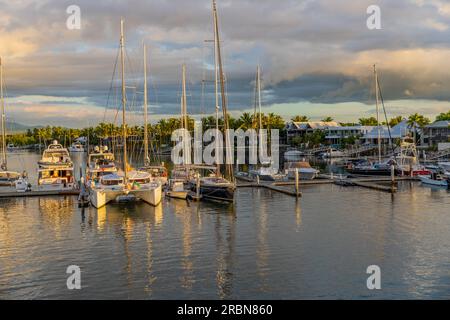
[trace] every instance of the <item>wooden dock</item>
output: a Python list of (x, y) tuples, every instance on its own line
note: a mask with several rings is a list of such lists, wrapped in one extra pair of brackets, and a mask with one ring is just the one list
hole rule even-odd
[(0, 191), (0, 198), (4, 198), (25, 197), (31, 197), (52, 196), (78, 196), (80, 192), (80, 190), (68, 190), (60, 191), (56, 190), (48, 191), (38, 190), (34, 190), (26, 192), (18, 192), (14, 190), (4, 190), (3, 187)]
[[(395, 193), (397, 190), (397, 181), (417, 181), (417, 178), (411, 177), (395, 177), (396, 184), (392, 185), (380, 184), (383, 183), (387, 183), (391, 182), (391, 177), (383, 176), (376, 177), (372, 176), (353, 178), (347, 178), (341, 179), (337, 175), (335, 179), (319, 179), (303, 181), (303, 180), (299, 182), (299, 187), (308, 186), (328, 184), (335, 184), (343, 186), (349, 186), (362, 187), (384, 192)], [(236, 177), (236, 179), (242, 181), (237, 184), (237, 188), (264, 188), (283, 193), (291, 196), (298, 197), (302, 196), (300, 191), (297, 196), (296, 192), (282, 187), (295, 187), (295, 181), (280, 181), (274, 182), (260, 181), (259, 184), (255, 181), (247, 177)]]

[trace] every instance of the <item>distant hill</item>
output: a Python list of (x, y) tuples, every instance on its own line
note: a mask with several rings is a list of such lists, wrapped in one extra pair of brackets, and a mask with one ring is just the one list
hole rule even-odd
[(22, 124), (15, 122), (11, 122), (7, 121), (6, 123), (6, 127), (7, 133), (15, 133), (26, 132), (28, 129), (41, 128), (44, 126), (30, 126)]

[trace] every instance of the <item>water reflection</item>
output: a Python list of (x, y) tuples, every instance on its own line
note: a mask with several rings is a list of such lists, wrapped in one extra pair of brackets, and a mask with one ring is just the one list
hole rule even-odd
[[(291, 197), (261, 189), (238, 189), (236, 204), (226, 205), (203, 202), (199, 203), (164, 199), (163, 204), (155, 208), (143, 203), (113, 204), (98, 210), (91, 208), (78, 208), (76, 197), (56, 197), (0, 199), (0, 299), (44, 298), (118, 299), (137, 298), (167, 299), (186, 298), (190, 299), (327, 298), (440, 298), (448, 296), (450, 281), (448, 275), (450, 238), (449, 191), (438, 188), (426, 188), (417, 183), (399, 183), (399, 191), (392, 197), (386, 193), (358, 188), (347, 188), (325, 185), (303, 188), (303, 197), (297, 201)], [(70, 262), (80, 265), (89, 284), (79, 294), (65, 290), (65, 269)], [(384, 271), (383, 291), (375, 294), (365, 289), (366, 267), (372, 264), (380, 265)]]
[(217, 252), (217, 256), (216, 260), (217, 264), (217, 269), (216, 276), (218, 297), (221, 299), (230, 299), (232, 296), (234, 270), (235, 248), (236, 215), (235, 214), (234, 208), (227, 207), (229, 208), (228, 214), (224, 215), (218, 214), (215, 219), (215, 236)]

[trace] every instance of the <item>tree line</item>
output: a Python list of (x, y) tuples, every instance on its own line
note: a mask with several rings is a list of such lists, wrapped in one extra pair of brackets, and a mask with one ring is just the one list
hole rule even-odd
[[(92, 145), (97, 144), (103, 139), (122, 136), (122, 126), (111, 123), (100, 123), (96, 126), (79, 129), (60, 127), (62, 126), (51, 126), (29, 129), (24, 133), (18, 133), (7, 136), (7, 143), (17, 146), (24, 146), (38, 144), (47, 144), (54, 140), (58, 140), (61, 143), (66, 146), (70, 145), (74, 140), (80, 137), (87, 137)], [(172, 132), (181, 127), (181, 118), (171, 117), (173, 118), (161, 119), (156, 123), (148, 125), (148, 134), (153, 143), (160, 146), (171, 144), (171, 138)], [(238, 119), (228, 115), (229, 127), (234, 130), (241, 129), (245, 131), (252, 128), (258, 128), (259, 124), (259, 114), (252, 114), (245, 112)], [(285, 132), (286, 126), (285, 120), (279, 115), (272, 113), (265, 114), (261, 113), (261, 119), (262, 127), (266, 129), (277, 129), (281, 131), (281, 136)], [(432, 122), (431, 120), (420, 114), (416, 113), (407, 117), (399, 116), (390, 119), (388, 124), (392, 127), (405, 120), (412, 126), (422, 127)], [(367, 118), (360, 118), (358, 123), (339, 123), (343, 126), (363, 125), (370, 126), (377, 126), (377, 120), (374, 116)], [(300, 143), (310, 142), (311, 145), (318, 145), (322, 143), (324, 139), (324, 135), (319, 132), (304, 138)], [(144, 131), (144, 126), (130, 125), (127, 128), (127, 136), (143, 137)], [(201, 119), (203, 131), (216, 126), (216, 120), (215, 116), (208, 116)], [(298, 115), (291, 118), (291, 121), (298, 122), (306, 122), (311, 121), (309, 117), (302, 115)], [(436, 121), (446, 120), (450, 122), (450, 110), (446, 113), (441, 113), (436, 117)], [(192, 117), (188, 117), (189, 130), (193, 130), (195, 121)], [(320, 121), (329, 122), (334, 121), (333, 117), (325, 117)], [(223, 119), (219, 118), (219, 127), (223, 129)], [(348, 144), (352, 144), (354, 139), (349, 139)], [(381, 124), (386, 125), (386, 121)]]

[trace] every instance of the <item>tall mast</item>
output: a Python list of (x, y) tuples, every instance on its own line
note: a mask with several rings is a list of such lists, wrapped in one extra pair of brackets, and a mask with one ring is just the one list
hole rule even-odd
[(381, 132), (380, 123), (379, 104), (379, 94), (378, 81), (378, 77), (375, 63), (374, 65), (374, 69), (375, 85), (376, 106), (377, 120), (378, 140), (378, 160), (380, 164), (381, 162)]
[(257, 84), (258, 104), (258, 122), (259, 130), (258, 128), (259, 142), (259, 150), (262, 151), (263, 149), (263, 141), (262, 128), (263, 130), (262, 121), (262, 115), (261, 96), (261, 74), (260, 65), (258, 65), (257, 68)]
[(148, 151), (148, 102), (147, 81), (147, 49), (145, 43), (143, 46), (144, 62), (143, 60), (144, 66), (144, 165), (147, 166), (151, 163), (150, 162)]
[(184, 63), (182, 66), (182, 88), (181, 109), (181, 128), (187, 131), (183, 131), (183, 143), (185, 147), (183, 153), (184, 163), (186, 166), (187, 162), (186, 146), (188, 146), (187, 141), (188, 137), (187, 132), (188, 128), (187, 109), (186, 88), (186, 66)]
[(226, 155), (225, 176), (230, 179), (233, 179), (233, 169), (232, 164), (228, 160), (228, 153), (231, 148), (229, 138), (227, 133), (227, 129), (229, 129), (229, 124), (227, 110), (227, 104), (225, 88), (225, 78), (221, 54), (220, 43), (219, 26), (218, 17), (216, 5), (216, 0), (213, 0), (213, 10), (215, 25), (215, 40), (217, 51), (217, 62), (219, 70), (219, 74), (221, 93), (221, 99), (223, 115), (224, 129), (225, 143)]
[[(219, 70), (218, 65), (218, 50), (219, 52), (218, 43), (218, 37), (217, 32), (218, 28), (218, 24), (216, 12), (216, 4), (215, 0), (213, 0), (212, 4), (213, 16), (214, 38), (214, 64), (215, 78), (214, 82), (215, 96), (215, 102), (216, 124), (216, 131), (219, 132), (219, 103), (218, 84), (219, 78), (218, 74)], [(218, 153), (216, 148), (216, 155), (215, 153), (216, 163), (216, 175), (219, 176), (220, 174), (220, 167)]]
[(125, 44), (124, 33), (124, 22), (121, 18), (121, 35), (120, 40), (121, 62), (121, 73), (122, 95), (122, 113), (123, 149), (123, 160), (124, 180), (125, 184), (127, 181), (127, 139), (126, 116), (126, 100), (125, 77), (125, 67), (124, 48)]
[(262, 115), (261, 96), (261, 72), (259, 64), (257, 67), (257, 81), (258, 99), (259, 117), (259, 130), (263, 129), (262, 128)]
[(1, 123), (2, 145), (2, 158), (1, 169), (2, 169), (6, 170), (7, 166), (6, 149), (6, 133), (5, 108), (4, 103), (3, 82), (3, 67), (1, 57), (0, 58), (0, 89), (1, 111)]
[(187, 111), (187, 107), (186, 88), (186, 66), (184, 63), (182, 66), (182, 113), (182, 128), (187, 130), (189, 129), (188, 126)]

